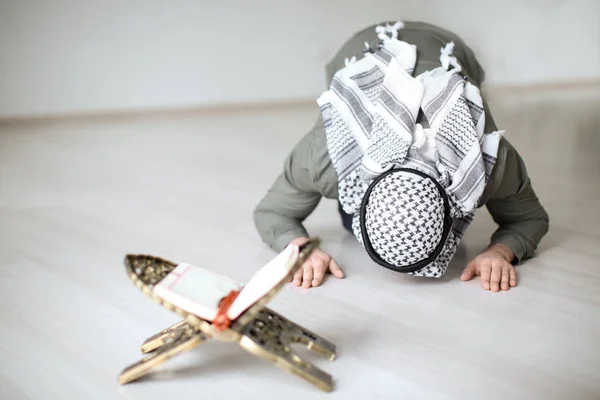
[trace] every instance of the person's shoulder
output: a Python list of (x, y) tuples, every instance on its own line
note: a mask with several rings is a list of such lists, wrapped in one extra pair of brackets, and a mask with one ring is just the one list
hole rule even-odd
[(481, 205), (485, 204), (485, 202), (494, 198), (502, 198), (508, 193), (515, 191), (515, 187), (520, 185), (527, 177), (522, 175), (525, 173), (523, 161), (515, 148), (506, 137), (502, 136), (499, 142), (495, 164), (491, 175), (485, 190)]
[(507, 149), (507, 143), (504, 137), (501, 137), (498, 146), (496, 157), (493, 168), (485, 187), (484, 192), (478, 206), (481, 207), (485, 205), (495, 194), (502, 183), (505, 172)]
[(322, 118), (320, 116), (309, 134), (310, 140), (310, 153), (309, 157), (310, 161), (310, 172), (321, 194), (328, 198), (332, 198), (337, 197), (337, 174), (331, 160), (328, 149), (327, 140)]
[(293, 180), (299, 188), (318, 192), (322, 195), (328, 198), (337, 196), (337, 175), (331, 161), (328, 150), (323, 121), (320, 114), (312, 127), (296, 144), (287, 157), (285, 168), (285, 173), (289, 180)]

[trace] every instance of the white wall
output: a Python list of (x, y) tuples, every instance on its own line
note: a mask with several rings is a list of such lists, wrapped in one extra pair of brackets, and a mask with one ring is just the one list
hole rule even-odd
[(291, 0), (285, 1), (231, 0), (0, 0), (0, 117), (9, 116), (190, 106), (214, 104), (315, 98), (324, 87), (323, 66), (345, 39), (355, 31), (380, 20), (395, 19), (424, 20), (439, 24), (462, 35), (476, 51), (488, 73), (488, 83), (500, 85), (600, 78), (600, 1), (596, 0), (413, 0), (363, 0)]

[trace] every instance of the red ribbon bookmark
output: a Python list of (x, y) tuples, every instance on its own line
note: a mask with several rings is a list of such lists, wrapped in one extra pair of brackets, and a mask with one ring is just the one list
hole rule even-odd
[(219, 331), (224, 331), (229, 328), (232, 322), (227, 316), (228, 309), (229, 309), (241, 291), (234, 290), (233, 289), (228, 295), (221, 300), (218, 307), (216, 316), (213, 322), (213, 326)]

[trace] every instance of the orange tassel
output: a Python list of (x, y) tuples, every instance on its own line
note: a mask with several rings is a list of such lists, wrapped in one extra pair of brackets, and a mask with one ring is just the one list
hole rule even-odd
[(214, 318), (213, 325), (219, 331), (224, 331), (229, 328), (232, 322), (227, 316), (227, 312), (230, 307), (238, 296), (240, 292), (236, 290), (232, 290), (229, 294), (220, 301), (215, 319)]

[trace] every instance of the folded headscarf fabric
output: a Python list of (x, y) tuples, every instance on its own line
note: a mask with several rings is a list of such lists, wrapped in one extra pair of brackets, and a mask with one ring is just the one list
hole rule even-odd
[(373, 259), (381, 265), (414, 275), (437, 277), (443, 275), (465, 230), (469, 226), (495, 163), (501, 132), (484, 133), (485, 115), (480, 91), (460, 74), (461, 68), (453, 54), (453, 42), (441, 49), (440, 67), (412, 77), (417, 57), (416, 47), (398, 39), (402, 23), (393, 26), (377, 27), (377, 33), (382, 41), (377, 50), (366, 49), (362, 58), (348, 60), (346, 67), (336, 73), (328, 90), (317, 99), (321, 109), (329, 154), (338, 176), (339, 200), (345, 212), (354, 215), (353, 231)]

